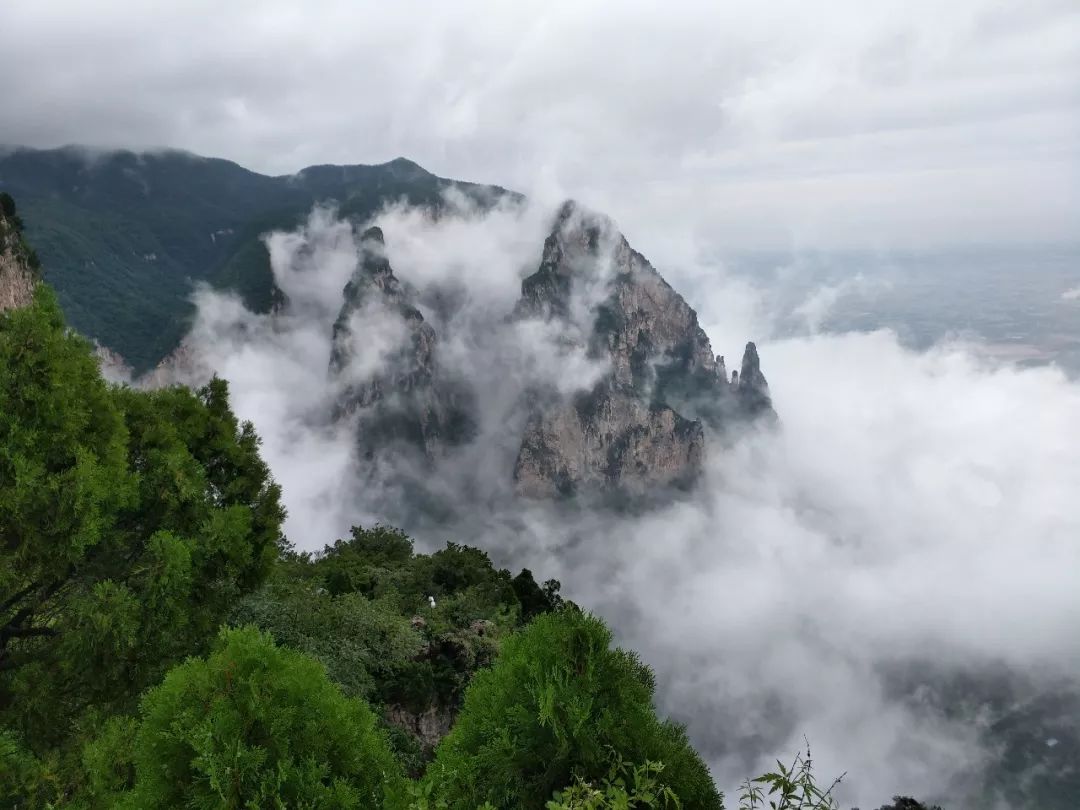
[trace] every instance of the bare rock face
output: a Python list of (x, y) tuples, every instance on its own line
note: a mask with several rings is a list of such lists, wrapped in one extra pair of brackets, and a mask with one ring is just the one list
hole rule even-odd
[(728, 381), (723, 358), (715, 356), (693, 309), (626, 240), (610, 220), (568, 202), (560, 209), (537, 271), (522, 282), (522, 295), (514, 311), (514, 318), (538, 318), (561, 323), (567, 341), (583, 346), (591, 356), (608, 362), (610, 372), (590, 391), (565, 401), (542, 391), (525, 430), (514, 472), (516, 491), (529, 497), (548, 497), (593, 491), (640, 495), (672, 486), (687, 486), (695, 480), (704, 458), (704, 423), (721, 432), (746, 420), (773, 413), (754, 344), (747, 344), (741, 380)]
[(23, 242), (16, 218), (0, 212), (0, 312), (29, 305), (32, 301), (34, 292), (38, 279), (38, 274), (32, 266), (32, 255)]
[[(470, 437), (472, 428), (470, 395), (466, 387), (442, 374), (437, 361), (437, 335), (414, 304), (415, 294), (398, 281), (385, 254), (383, 234), (379, 228), (370, 228), (360, 237), (361, 259), (344, 291), (344, 302), (333, 328), (331, 371), (344, 388), (338, 416), (361, 411), (359, 437), (363, 454), (368, 457), (385, 446), (396, 444), (415, 447), (430, 457)], [(362, 342), (364, 362), (359, 360)]]
[(456, 715), (452, 710), (446, 707), (431, 706), (419, 713), (411, 711), (401, 706), (389, 706), (385, 712), (385, 717), (388, 722), (408, 732), (419, 741), (425, 752), (429, 755), (442, 739), (449, 733)]
[(515, 468), (515, 485), (520, 495), (545, 498), (572, 495), (582, 492), (615, 491), (632, 496), (648, 495), (657, 488), (690, 485), (700, 466), (704, 449), (704, 437), (701, 422), (688, 420), (667, 406), (648, 403), (609, 384), (601, 384), (593, 391), (575, 396), (572, 402), (535, 412), (526, 427)]

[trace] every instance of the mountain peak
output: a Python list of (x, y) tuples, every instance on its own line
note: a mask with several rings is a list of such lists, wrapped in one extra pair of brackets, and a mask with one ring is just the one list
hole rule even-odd
[(362, 233), (360, 239), (361, 243), (369, 242), (373, 242), (381, 245), (385, 245), (385, 240), (383, 232), (381, 228), (377, 226), (371, 226)]
[(698, 474), (705, 450), (704, 424), (721, 430), (772, 411), (755, 344), (748, 344), (743, 362), (747, 383), (738, 387), (727, 380), (722, 358), (716, 357), (695, 312), (642, 255), (633, 249), (610, 217), (589, 211), (570, 199), (559, 207), (537, 271), (522, 281), (522, 294), (514, 313), (516, 319), (538, 319), (561, 324), (567, 344), (583, 347), (592, 359), (607, 363), (609, 371), (593, 388), (569, 400), (542, 396), (528, 424), (514, 471), (519, 493), (540, 497), (594, 490), (642, 496), (668, 487), (689, 485)]
[(748, 342), (745, 348), (740, 371), (735, 385), (736, 393), (741, 409), (748, 417), (755, 418), (761, 415), (772, 414), (771, 397), (766, 379), (761, 371), (757, 348), (754, 342)]
[(425, 169), (416, 162), (402, 156), (399, 156), (381, 165), (394, 169), (398, 171), (408, 171), (417, 173), (421, 173), (428, 176), (432, 173)]

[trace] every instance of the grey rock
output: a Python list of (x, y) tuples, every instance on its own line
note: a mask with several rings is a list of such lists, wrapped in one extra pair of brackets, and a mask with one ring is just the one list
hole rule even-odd
[(31, 304), (39, 276), (30, 266), (28, 252), (13, 221), (0, 214), (0, 311), (23, 307)]
[(736, 396), (742, 416), (751, 419), (762, 417), (775, 420), (775, 414), (773, 410), (767, 381), (760, 369), (760, 362), (756, 346), (753, 342), (748, 342), (745, 348), (738, 380), (733, 377)]
[(560, 208), (536, 272), (522, 281), (522, 294), (512, 316), (561, 322), (568, 341), (585, 347), (590, 356), (607, 361), (610, 371), (592, 390), (563, 401), (549, 391), (535, 394), (537, 405), (526, 426), (514, 472), (516, 491), (528, 497), (549, 497), (587, 492), (618, 493), (635, 496), (669, 487), (690, 485), (700, 470), (705, 450), (705, 424), (722, 433), (748, 420), (772, 414), (771, 403), (754, 344), (748, 344), (743, 361), (744, 383), (728, 378), (723, 358), (715, 355), (693, 309), (627, 241), (611, 220), (568, 201)]
[[(437, 353), (437, 335), (414, 304), (416, 294), (398, 281), (385, 254), (383, 231), (374, 226), (363, 233), (360, 240), (360, 261), (344, 290), (344, 302), (333, 328), (331, 373), (344, 384), (338, 416), (360, 412), (359, 438), (363, 455), (369, 458), (382, 448), (394, 444), (414, 448), (430, 458), (471, 437), (473, 412), (470, 392), (462, 382), (447, 377), (439, 367)], [(351, 342), (356, 338), (370, 340), (387, 339), (387, 351), (374, 368), (355, 368), (356, 351)], [(360, 336), (354, 334), (358, 326), (365, 331)]]
[(670, 407), (648, 403), (609, 384), (601, 384), (591, 392), (574, 397), (572, 402), (535, 412), (526, 427), (514, 472), (517, 493), (528, 497), (545, 498), (591, 492), (617, 492), (632, 496), (650, 495), (658, 488), (691, 484), (701, 465), (704, 449), (704, 436), (701, 423), (685, 419)]
[(388, 722), (408, 732), (420, 742), (426, 753), (430, 753), (441, 740), (449, 733), (456, 715), (449, 707), (431, 706), (418, 713), (401, 706), (388, 706), (385, 711), (385, 717)]

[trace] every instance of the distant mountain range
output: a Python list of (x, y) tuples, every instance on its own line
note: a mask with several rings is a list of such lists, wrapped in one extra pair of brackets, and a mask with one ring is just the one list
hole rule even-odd
[(189, 298), (195, 281), (237, 290), (251, 309), (266, 312), (274, 303), (274, 288), (267, 251), (259, 236), (271, 229), (295, 227), (316, 202), (335, 201), (344, 217), (364, 219), (394, 200), (438, 208), (447, 189), (454, 188), (485, 205), (511, 193), (501, 188), (443, 179), (402, 157), (380, 165), (312, 166), (292, 175), (274, 177), (258, 174), (231, 162), (178, 151), (136, 153), (128, 151), (94, 152), (77, 146), (50, 150), (15, 148), (0, 152), (0, 189), (17, 198), (27, 233), (73, 327), (122, 355), (136, 372), (146, 371), (176, 347), (187, 330), (192, 309)]

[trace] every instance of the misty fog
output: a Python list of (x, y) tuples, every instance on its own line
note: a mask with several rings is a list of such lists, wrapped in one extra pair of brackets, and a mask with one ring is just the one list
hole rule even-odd
[[(827, 334), (816, 331), (837, 295), (816, 289), (795, 308), (806, 323), (803, 337), (780, 337), (767, 292), (714, 266), (657, 267), (671, 280), (684, 279), (717, 353), (734, 357), (746, 340), (757, 340), (780, 428), (745, 433), (729, 448), (712, 438), (705, 475), (693, 494), (644, 514), (628, 515), (518, 500), (512, 494), (511, 470), (524, 411), (520, 396), (526, 379), (557, 381), (565, 395), (590, 385), (603, 370), (535, 323), (507, 323), (522, 277), (535, 270), (553, 210), (549, 205), (503, 206), (483, 214), (453, 199), (455, 214), (436, 219), (420, 210), (394, 207), (377, 216), (395, 274), (420, 294), (438, 292), (456, 302), (448, 313), (421, 306), (440, 336), (440, 362), (464, 374), (480, 391), (478, 437), (424, 471), (432, 490), (459, 507), (425, 522), (392, 481), (357, 460), (354, 422), (332, 417), (341, 382), (328, 374), (331, 328), (357, 257), (359, 228), (338, 220), (333, 209), (317, 209), (299, 232), (266, 237), (276, 281), (289, 302), (277, 315), (254, 315), (230, 295), (201, 288), (183, 381), (196, 383), (213, 369), (229, 380), (237, 414), (254, 421), (289, 510), (287, 536), (300, 550), (319, 550), (354, 524), (401, 523), (429, 550), (450, 539), (487, 549), (499, 564), (562, 580), (564, 594), (610, 621), (620, 642), (636, 650), (657, 670), (660, 707), (685, 723), (725, 792), (810, 740), (822, 775), (847, 774), (839, 794), (844, 805), (870, 805), (903, 790), (958, 803), (995, 754), (980, 726), (979, 705), (949, 717), (926, 684), (935, 674), (999, 672), (1032, 690), (1073, 688), (1080, 657), (1080, 596), (1077, 592), (1080, 457), (1069, 443), (1080, 408), (1080, 386), (1054, 367), (1022, 369), (981, 359), (958, 342), (912, 352), (890, 332)], [(377, 369), (401, 335), (387, 314), (367, 310), (352, 323), (359, 374)], [(913, 680), (903, 673), (917, 662), (924, 674)]]

